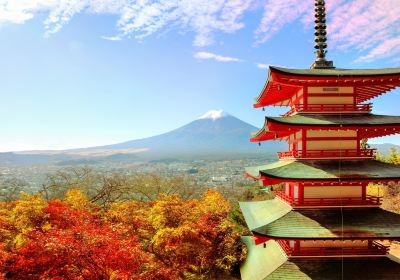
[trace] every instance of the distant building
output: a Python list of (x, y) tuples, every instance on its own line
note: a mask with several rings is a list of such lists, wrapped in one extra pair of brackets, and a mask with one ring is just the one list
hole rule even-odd
[(228, 178), (226, 177), (212, 177), (212, 182), (227, 182), (228, 180)]
[(247, 176), (261, 182), (262, 186), (283, 184), (283, 189), (273, 188), (277, 198), (272, 200), (240, 203), (241, 209), (253, 236), (242, 238), (248, 248), (248, 258), (241, 268), (242, 280), (281, 279), (400, 279), (400, 265), (387, 257), (389, 248), (380, 241), (400, 241), (400, 215), (380, 209), (381, 197), (367, 195), (367, 185), (371, 182), (400, 182), (400, 167), (375, 160), (375, 150), (362, 145), (364, 139), (384, 136), (400, 132), (400, 117), (371, 114), (372, 105), (364, 102), (400, 86), (400, 69), (354, 70), (336, 69), (331, 61), (325, 59), (327, 44), (325, 17), (325, 0), (315, 0), (315, 45), (317, 58), (310, 69), (305, 70), (270, 67), (267, 82), (254, 107), (275, 106), (290, 106), (291, 110), (282, 117), (266, 117), (265, 125), (250, 141), (257, 142), (271, 140), (286, 140), (289, 145), (288, 151), (279, 153), (279, 162), (245, 169)]

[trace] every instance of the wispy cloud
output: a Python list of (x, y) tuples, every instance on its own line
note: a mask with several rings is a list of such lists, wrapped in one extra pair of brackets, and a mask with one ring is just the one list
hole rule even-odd
[[(383, 58), (393, 56), (393, 54), (400, 54), (400, 37), (395, 37), (397, 38), (392, 38), (384, 40), (374, 47), (368, 54), (357, 59), (356, 62), (371, 61), (375, 60), (377, 58)], [(394, 59), (398, 62), (399, 60), (398, 58)]]
[(215, 60), (221, 62), (241, 62), (242, 60), (238, 58), (226, 56), (224, 56), (209, 52), (197, 52), (193, 54), (194, 58), (201, 60)]
[(270, 39), (278, 32), (287, 24), (292, 22), (304, 16), (304, 14), (310, 11), (313, 11), (313, 1), (309, 1), (287, 0), (284, 1), (280, 0), (266, 0), (264, 6), (264, 13), (262, 17), (261, 22), (259, 26), (255, 32), (256, 36), (256, 44), (264, 43)]
[[(381, 0), (377, 1), (365, 0), (327, 0), (329, 45), (333, 48), (341, 50), (354, 49), (359, 50), (360, 56), (355, 62), (365, 62), (383, 58), (400, 56), (399, 37), (400, 39), (400, 6), (398, 0)], [(267, 0), (264, 5), (264, 13), (260, 24), (256, 32), (256, 43), (264, 43), (270, 39), (286, 25), (296, 20), (300, 20), (307, 28), (311, 27), (313, 20), (313, 1), (306, 1), (288, 0), (284, 1), (276, 0)]]
[(122, 39), (121, 37), (117, 36), (102, 36), (102, 39), (112, 41), (121, 41)]
[(267, 64), (259, 63), (255, 63), (256, 67), (260, 69), (264, 69), (262, 70), (268, 69), (269, 65)]
[[(74, 16), (80, 13), (103, 14), (112, 14), (118, 17), (116, 32), (114, 36), (103, 36), (107, 40), (118, 40), (126, 37), (141, 40), (148, 36), (172, 29), (191, 34), (193, 38), (193, 44), (198, 47), (203, 47), (214, 43), (216, 35), (223, 33), (233, 33), (246, 27), (244, 17), (251, 10), (262, 9), (263, 13), (258, 26), (254, 32), (256, 45), (265, 43), (289, 24), (299, 21), (304, 24), (307, 30), (311, 29), (313, 18), (313, 1), (285, 0), (215, 0), (211, 1), (199, 0), (17, 0), (0, 0), (0, 23), (23, 24), (38, 15), (47, 15), (44, 24), (47, 36), (60, 31)], [(358, 62), (363, 62), (400, 55), (400, 50), (396, 45), (400, 36), (400, 9), (399, 0), (326, 0), (329, 18), (329, 43), (334, 49), (343, 50), (351, 48), (359, 51)]]
[(367, 54), (357, 59), (358, 62), (369, 61), (387, 57), (394, 57), (400, 55), (399, 41), (400, 35), (400, 6), (398, 0), (382, 0), (378, 1), (360, 0), (348, 1), (337, 7), (331, 12), (331, 22), (329, 29), (334, 46), (340, 49), (344, 49), (355, 48)]
[(184, 31), (194, 32), (194, 46), (206, 46), (214, 43), (214, 36), (216, 32), (231, 33), (243, 28), (244, 24), (241, 20), (243, 15), (255, 0), (215, 0), (211, 1), (197, 0), (17, 0), (0, 0), (0, 22), (23, 23), (31, 19), (38, 14), (49, 14), (44, 22), (47, 35), (57, 32), (77, 14), (83, 12), (98, 14), (112, 14), (120, 16), (117, 25), (119, 37), (131, 36), (139, 40), (173, 26)]

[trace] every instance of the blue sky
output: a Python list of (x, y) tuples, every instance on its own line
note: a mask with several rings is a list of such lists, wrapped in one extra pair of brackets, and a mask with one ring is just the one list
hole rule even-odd
[[(81, 1), (51, 0), (0, 0), (0, 68), (1, 126), (0, 151), (36, 149), (59, 149), (108, 144), (160, 134), (190, 122), (212, 109), (222, 109), (256, 126), (261, 126), (265, 112), (252, 108), (253, 99), (261, 90), (268, 75), (265, 66), (269, 64), (297, 68), (308, 68), (313, 61), (312, 1), (245, 0), (181, 1), (85, 0)], [(371, 1), (328, 0), (330, 48), (329, 57), (340, 68), (372, 68), (395, 67), (400, 64), (400, 9), (397, 1), (380, 1), (379, 11)], [(374, 113), (398, 115), (399, 90), (374, 99)], [(374, 141), (400, 143), (400, 137), (386, 137)], [(275, 115), (285, 110), (268, 108), (266, 114)]]

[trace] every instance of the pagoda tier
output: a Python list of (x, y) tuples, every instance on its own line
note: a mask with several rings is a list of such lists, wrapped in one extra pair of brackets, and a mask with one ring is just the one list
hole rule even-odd
[(246, 168), (246, 175), (256, 180), (261, 180), (264, 185), (273, 185), (286, 182), (289, 183), (299, 183), (313, 185), (357, 184), (373, 182), (400, 182), (400, 166), (386, 163), (374, 160), (288, 160), (282, 160), (277, 162), (261, 166)]
[(260, 182), (260, 185), (269, 186), (283, 184), (283, 189), (272, 187), (276, 196), (281, 200), (294, 208), (359, 207), (379, 207), (381, 204), (381, 197), (367, 194), (367, 184), (373, 182), (379, 183), (394, 182), (400, 182), (400, 166), (398, 166), (374, 160), (284, 160), (274, 163), (261, 166), (246, 168), (246, 176)]
[(360, 113), (370, 112), (372, 108), (370, 104), (360, 104), (363, 102), (392, 90), (400, 85), (400, 68), (391, 69), (363, 70), (331, 69), (308, 69), (302, 70), (281, 68), (270, 66), (269, 71), (268, 79), (260, 94), (256, 99), (255, 108), (267, 106), (291, 106), (290, 114), (294, 114), (298, 112), (318, 112), (323, 113), (336, 112), (345, 112)]
[[(272, 200), (253, 202), (241, 202), (240, 206), (247, 225), (253, 234), (257, 237), (264, 237), (268, 239), (283, 240), (319, 241), (331, 241), (342, 242), (346, 240), (400, 240), (400, 215), (377, 208), (349, 208), (339, 209), (335, 208), (323, 209), (294, 209), (279, 199), (276, 198)], [(312, 242), (304, 243), (305, 247), (315, 246)]]
[(400, 133), (400, 117), (368, 114), (343, 114), (339, 115), (329, 114), (298, 114), (288, 117), (266, 117), (264, 127), (253, 135), (251, 142), (258, 142), (270, 140), (283, 140), (289, 143), (289, 151), (277, 153), (280, 159), (332, 159), (345, 158), (349, 159), (370, 158), (375, 158), (375, 150), (360, 146), (362, 140), (365, 139)]
[[(400, 130), (400, 116), (392, 116), (368, 114), (324, 114), (296, 114), (295, 116), (285, 117), (266, 117), (265, 120), (264, 127), (256, 134), (271, 132), (277, 133), (282, 132), (286, 132), (298, 131), (304, 128), (321, 130), (323, 129), (327, 130), (332, 129), (337, 130), (344, 127), (346, 130), (356, 129), (361, 132), (369, 129), (371, 131), (376, 131), (380, 130), (376, 136), (371, 135), (371, 137), (385, 136), (394, 133), (398, 133)], [(254, 139), (253, 142), (265, 140), (272, 140), (275, 138), (259, 139)], [(364, 137), (370, 136), (368, 134), (361, 135)], [(387, 129), (391, 127), (391, 131)]]
[(388, 246), (383, 245), (381, 241), (393, 240), (400, 241), (400, 216), (391, 212), (376, 208), (370, 209), (366, 208), (350, 209), (312, 209), (298, 210), (294, 209), (278, 199), (256, 202), (241, 202), (240, 206), (247, 224), (253, 235), (253, 242), (257, 245), (266, 243), (272, 240), (276, 241), (289, 258), (318, 257), (330, 258), (341, 257), (373, 257), (386, 256), (389, 250)]
[(396, 259), (391, 256), (387, 257), (385, 256), (370, 258), (357, 257), (353, 258), (328, 258), (312, 257), (296, 258), (288, 257), (278, 242), (271, 240), (266, 242), (264, 246), (256, 246), (253, 241), (252, 237), (243, 237), (242, 240), (246, 244), (248, 253), (247, 260), (240, 268), (242, 279), (247, 280), (261, 279), (268, 280), (298, 280), (321, 279), (329, 280), (344, 279), (351, 279), (360, 280), (371, 279), (390, 280), (397, 279), (400, 274), (400, 266)]
[[(391, 116), (368, 114), (355, 115), (345, 114), (329, 114), (325, 115), (319, 114), (296, 114), (298, 115), (287, 117), (266, 117), (263, 128), (258, 132), (255, 135), (250, 141), (255, 142), (268, 140), (281, 139), (286, 136), (299, 131), (302, 129), (317, 130), (355, 130), (359, 132), (361, 138), (369, 138), (389, 135), (400, 132), (400, 116)], [(275, 133), (274, 137), (268, 137)], [(376, 130), (375, 134), (371, 133)]]

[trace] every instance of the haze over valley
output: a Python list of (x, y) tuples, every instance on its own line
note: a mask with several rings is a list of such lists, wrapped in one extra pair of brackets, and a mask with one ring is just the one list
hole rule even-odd
[(0, 173), (3, 179), (10, 179), (17, 178), (25, 182), (30, 192), (37, 191), (50, 174), (54, 174), (59, 170), (78, 168), (86, 166), (102, 172), (115, 172), (123, 174), (146, 173), (153, 173), (165, 176), (190, 176), (197, 182), (213, 187), (227, 186), (232, 184), (250, 182), (244, 176), (244, 167), (250, 164), (255, 165), (264, 164), (275, 159), (277, 151), (284, 150), (287, 144), (283, 142), (274, 142), (264, 143), (260, 146), (256, 143), (250, 143), (251, 132), (257, 132), (257, 128), (221, 110), (211, 110), (199, 118), (181, 127), (167, 133), (143, 139), (133, 140), (105, 146), (83, 148), (79, 149), (55, 151), (48, 150), (42, 151), (31, 151), (0, 153)]

